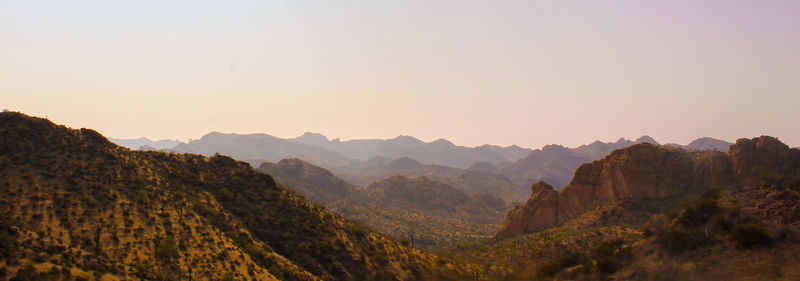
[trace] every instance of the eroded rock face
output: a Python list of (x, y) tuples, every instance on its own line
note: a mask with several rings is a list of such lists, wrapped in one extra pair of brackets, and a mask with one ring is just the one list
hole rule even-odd
[(738, 140), (736, 144), (731, 145), (729, 154), (716, 151), (688, 151), (683, 149), (644, 143), (614, 151), (603, 159), (581, 165), (576, 171), (572, 182), (559, 192), (554, 191), (544, 182), (534, 184), (532, 197), (524, 204), (509, 212), (503, 228), (495, 235), (495, 239), (502, 239), (525, 233), (537, 232), (560, 224), (599, 207), (615, 204), (622, 201), (666, 198), (687, 193), (698, 193), (709, 189), (740, 185), (786, 184), (797, 181), (800, 176), (800, 151), (790, 149), (775, 138), (764, 136), (759, 138)]
[(558, 214), (558, 204), (559, 194), (547, 183), (540, 181), (532, 185), (532, 196), (525, 204), (518, 206), (509, 212), (502, 228), (495, 236), (500, 239), (545, 229), (555, 225), (559, 223)]
[(786, 184), (788, 180), (792, 180), (794, 175), (800, 174), (800, 152), (796, 149), (791, 149), (774, 137), (764, 136), (759, 138), (749, 139), (741, 139), (737, 140), (736, 144), (732, 145), (729, 152), (734, 171), (741, 184), (746, 185), (782, 185)]

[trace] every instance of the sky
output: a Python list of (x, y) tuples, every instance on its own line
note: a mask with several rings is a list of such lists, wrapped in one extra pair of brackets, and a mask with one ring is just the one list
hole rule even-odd
[(310, 131), (345, 140), (411, 135), (426, 141), (444, 138), (463, 146), (490, 144), (535, 147), (556, 143), (569, 146), (649, 135), (661, 142), (686, 143), (704, 135), (730, 141), (772, 134), (791, 146), (800, 146), (800, 1), (260, 1), (18, 1), (0, 0), (0, 107), (42, 117), (75, 128), (87, 127), (116, 138), (196, 139), (211, 131), (234, 133), (264, 133), (286, 138)]

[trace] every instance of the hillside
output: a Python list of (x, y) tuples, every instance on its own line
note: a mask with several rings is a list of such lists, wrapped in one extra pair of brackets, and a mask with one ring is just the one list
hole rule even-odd
[(258, 173), (245, 163), (223, 156), (204, 157), (199, 155), (136, 151), (114, 145), (98, 133), (89, 129), (73, 130), (41, 119), (10, 112), (0, 113), (0, 203), (0, 248), (3, 252), (0, 268), (1, 278), (16, 278), (20, 280), (83, 278), (87, 280), (190, 280), (435, 280), (440, 276), (460, 276), (466, 271), (435, 256), (403, 245), (317, 206), (278, 186), (269, 175)]
[(308, 198), (313, 202), (324, 205), (348, 218), (361, 222), (381, 232), (423, 248), (434, 248), (451, 247), (457, 244), (486, 240), (499, 228), (507, 210), (507, 203), (492, 195), (484, 193), (469, 195), (447, 184), (424, 177), (415, 177), (393, 176), (373, 183), (363, 188), (355, 187), (324, 169), (296, 159), (286, 159), (276, 163), (263, 163), (259, 171), (275, 175), (278, 182), (288, 189), (294, 190)]
[(334, 175), (330, 172), (322, 168), (298, 159), (283, 159), (277, 163), (265, 162), (260, 165), (258, 170), (274, 177), (284, 186), (301, 194), (313, 202), (321, 204), (327, 204), (342, 200), (351, 196), (356, 192), (356, 187)]
[(446, 184), (432, 180), (422, 176), (413, 178), (394, 176), (371, 184), (349, 199), (331, 204), (331, 209), (347, 217), (364, 223), (383, 233), (386, 233), (424, 248), (446, 248), (461, 244), (487, 240), (499, 228), (507, 209), (504, 201), (489, 194), (477, 194), (470, 196)]
[(424, 176), (433, 180), (447, 184), (469, 195), (484, 193), (490, 193), (508, 202), (523, 202), (530, 194), (527, 189), (510, 182), (503, 177), (478, 171), (470, 171), (459, 168), (437, 165), (427, 165), (410, 158), (404, 158), (394, 159), (386, 157), (377, 157), (364, 161), (352, 161), (349, 165), (330, 168), (334, 173), (346, 180), (357, 185), (365, 186), (377, 181), (393, 176), (398, 175), (409, 177), (415, 177)]
[(550, 185), (541, 182), (533, 185), (533, 195), (527, 203), (509, 212), (503, 229), (496, 234), (494, 242), (460, 249), (455, 255), (468, 261), (488, 261), (494, 269), (481, 273), (489, 279), (521, 280), (741, 280), (795, 280), (799, 277), (800, 223), (800, 160), (800, 151), (792, 149), (774, 138), (763, 136), (758, 138), (738, 140), (727, 154), (716, 151), (693, 151), (647, 144), (641, 144), (615, 151), (603, 159), (581, 166), (576, 172), (575, 178), (564, 190), (556, 191)]

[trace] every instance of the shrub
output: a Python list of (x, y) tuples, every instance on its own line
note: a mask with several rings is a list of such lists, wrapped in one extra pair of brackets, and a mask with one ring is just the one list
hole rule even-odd
[(544, 277), (550, 277), (554, 276), (558, 273), (567, 268), (578, 265), (582, 263), (586, 260), (584, 256), (580, 253), (571, 251), (568, 251), (557, 256), (550, 261), (541, 266), (537, 270), (537, 275)]
[(622, 248), (623, 243), (624, 241), (620, 239), (612, 239), (610, 240), (605, 240), (592, 251), (594, 260), (593, 264), (595, 272), (596, 271), (603, 274), (610, 274), (616, 271), (624, 265), (625, 261), (631, 258), (631, 254), (628, 248)]
[(159, 242), (157, 247), (156, 254), (158, 258), (163, 259), (170, 260), (174, 258), (178, 257), (178, 248), (175, 241), (174, 237), (168, 237)]
[(668, 230), (659, 238), (662, 248), (671, 254), (678, 254), (688, 250), (695, 249), (706, 245), (708, 241), (704, 234), (699, 231), (692, 231), (686, 232), (678, 230)]
[(681, 224), (689, 226), (697, 226), (705, 224), (709, 219), (720, 211), (720, 209), (714, 200), (706, 198), (703, 198), (693, 203), (685, 208), (680, 214), (678, 219)]
[(768, 245), (772, 243), (773, 239), (769, 236), (767, 232), (757, 225), (745, 223), (746, 224), (738, 224), (733, 227), (730, 236), (733, 242), (740, 248), (744, 249)]

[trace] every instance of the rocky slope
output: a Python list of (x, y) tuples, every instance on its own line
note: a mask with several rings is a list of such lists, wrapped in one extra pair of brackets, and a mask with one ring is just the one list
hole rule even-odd
[(657, 199), (670, 200), (682, 195), (733, 186), (776, 184), (784, 186), (800, 178), (800, 151), (790, 148), (773, 137), (763, 136), (755, 139), (741, 139), (731, 146), (728, 154), (717, 151), (689, 151), (677, 148), (647, 144), (639, 144), (615, 151), (601, 160), (580, 166), (575, 172), (574, 178), (564, 189), (557, 192), (548, 184), (538, 183), (533, 185), (533, 195), (526, 203), (509, 212), (503, 228), (495, 235), (495, 239), (503, 239), (526, 233), (537, 232), (563, 223), (598, 207), (611, 205), (622, 201), (631, 200)]
[(442, 276), (462, 276), (463, 270), (430, 254), (407, 247), (315, 205), (276, 185), (271, 176), (254, 171), (248, 164), (223, 156), (205, 157), (197, 155), (134, 151), (114, 145), (97, 132), (87, 129), (75, 130), (55, 125), (46, 120), (9, 112), (0, 113), (0, 252), (0, 277), (18, 280), (72, 279), (97, 280), (362, 280), (435, 280)]
[(496, 164), (486, 162), (473, 164), (468, 170), (485, 172), (500, 175), (514, 183), (520, 185), (528, 186), (535, 182), (544, 181), (552, 184), (559, 190), (571, 180), (574, 170), (580, 165), (603, 157), (614, 150), (638, 143), (650, 143), (657, 144), (657, 142), (648, 136), (643, 136), (634, 141), (621, 138), (615, 142), (604, 143), (599, 141), (573, 148), (568, 148), (561, 145), (548, 145), (530, 152), (526, 157), (514, 162), (507, 162)]

